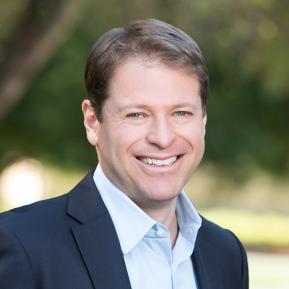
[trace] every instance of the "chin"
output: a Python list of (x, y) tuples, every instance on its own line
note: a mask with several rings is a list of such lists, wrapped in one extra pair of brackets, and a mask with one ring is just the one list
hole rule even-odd
[(151, 200), (163, 202), (164, 201), (169, 201), (176, 198), (179, 194), (181, 191), (181, 189), (172, 189), (168, 190), (168, 186), (167, 185), (160, 188), (157, 188), (147, 194), (149, 196)]

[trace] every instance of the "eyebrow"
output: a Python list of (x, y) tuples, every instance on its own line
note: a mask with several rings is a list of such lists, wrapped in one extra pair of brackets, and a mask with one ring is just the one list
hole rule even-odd
[(122, 111), (128, 109), (148, 109), (149, 107), (148, 105), (144, 105), (138, 104), (140, 105), (127, 105), (119, 107), (119, 110)]
[(177, 108), (190, 107), (194, 109), (195, 110), (197, 110), (201, 108), (202, 107), (197, 106), (196, 104), (190, 103), (181, 103), (176, 105), (175, 105), (172, 107)]

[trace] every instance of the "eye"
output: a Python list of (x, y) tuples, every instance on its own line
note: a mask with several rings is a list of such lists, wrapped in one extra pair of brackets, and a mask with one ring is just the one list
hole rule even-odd
[(176, 111), (174, 114), (179, 117), (186, 117), (192, 115), (192, 113), (187, 111)]
[(132, 113), (130, 113), (126, 115), (126, 118), (133, 119), (141, 119), (145, 117), (146, 116), (142, 113), (136, 112)]

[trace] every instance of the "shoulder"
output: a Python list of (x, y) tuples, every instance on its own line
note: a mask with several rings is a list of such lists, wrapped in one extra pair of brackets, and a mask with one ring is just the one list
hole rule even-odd
[[(232, 288), (234, 283), (241, 287), (234, 287), (237, 288), (248, 288), (248, 266), (246, 253), (242, 244), (233, 232), (223, 228), (212, 222), (202, 217), (202, 225), (199, 231), (196, 243), (196, 248), (203, 257), (206, 264), (210, 264), (214, 271), (221, 271), (220, 275), (224, 276), (223, 279), (224, 284), (229, 284), (228, 288)], [(239, 280), (237, 284), (235, 280)]]
[(72, 219), (68, 217), (66, 213), (67, 201), (67, 195), (62, 196), (52, 199), (42, 201), (25, 206), (20, 207), (0, 214), (0, 278), (3, 283), (4, 288), (38, 288), (37, 283), (40, 275), (44, 272), (48, 272), (47, 269), (52, 263), (54, 267), (60, 266), (59, 256), (73, 246), (69, 233)]
[(210, 221), (203, 217), (202, 218), (202, 225), (199, 232), (201, 236), (205, 238), (207, 242), (214, 245), (218, 244), (226, 246), (232, 244), (232, 245), (239, 242), (239, 240), (230, 230), (222, 228), (222, 227)]
[(93, 187), (93, 181), (92, 177), (93, 171), (92, 169), (86, 176), (67, 193), (57, 197), (44, 200), (20, 207), (11, 210), (0, 214), (0, 228), (9, 227), (21, 230), (21, 228), (34, 227), (43, 227), (52, 225), (56, 227), (65, 221), (71, 220), (67, 213), (68, 213), (68, 208), (69, 200), (73, 195), (74, 202), (78, 205), (87, 206), (86, 203), (90, 203), (92, 198), (87, 197), (91, 191), (90, 195), (94, 195), (95, 187)]
[[(60, 256), (75, 245), (71, 236), (71, 227), (77, 222), (68, 216), (66, 212), (68, 195), (64, 195), (59, 197), (42, 201), (14, 209), (4, 213), (0, 214), (0, 263), (5, 264), (5, 268), (9, 269), (9, 264), (21, 264), (22, 267), (29, 267), (24, 271), (28, 272), (33, 267), (33, 271), (37, 271), (40, 266), (56, 261), (56, 256)], [(0, 278), (2, 277), (0, 269)]]
[(243, 255), (244, 250), (243, 246), (240, 241), (232, 231), (225, 229), (214, 223), (202, 217), (202, 225), (199, 231), (198, 239), (202, 244), (204, 246), (209, 250), (210, 249), (217, 251), (223, 254), (227, 255), (232, 258), (236, 257), (240, 257), (241, 252)]
[(92, 175), (92, 170), (73, 188), (67, 193), (61, 196), (41, 201), (28, 205), (13, 209), (9, 211), (0, 214), (0, 232), (8, 231), (13, 232), (19, 236), (28, 236), (30, 240), (34, 237), (44, 237), (50, 234), (51, 237), (53, 233), (64, 232), (61, 234), (65, 234), (71, 226), (79, 221), (71, 215), (69, 211), (69, 205), (73, 210), (76, 206), (78, 214), (88, 214), (95, 209), (95, 204), (96, 188), (93, 182)]
[(29, 205), (22, 206), (0, 214), (0, 228), (10, 226), (15, 228), (24, 226), (41, 224), (44, 225), (48, 222), (51, 222), (57, 218), (61, 215), (63, 215), (66, 207), (67, 201), (67, 194), (62, 196), (58, 197), (33, 203)]
[(0, 214), (0, 240), (7, 240), (7, 244), (16, 244), (20, 242), (24, 247), (24, 244), (33, 247), (37, 247), (50, 241), (52, 236), (64, 235), (62, 232), (68, 231), (70, 220), (66, 213), (67, 199), (67, 195), (62, 195), (64, 196), (38, 202), (11, 210)]

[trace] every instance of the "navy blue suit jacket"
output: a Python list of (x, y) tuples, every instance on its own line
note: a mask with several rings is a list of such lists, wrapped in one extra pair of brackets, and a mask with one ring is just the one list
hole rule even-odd
[[(70, 192), (66, 195), (19, 208), (0, 214), (0, 289), (7, 289), (131, 289), (129, 280), (119, 242), (115, 229), (109, 214), (97, 190), (91, 172)], [(198, 235), (192, 259), (200, 289), (248, 289), (248, 284), (247, 258), (243, 247), (237, 238), (230, 232), (204, 219)]]

